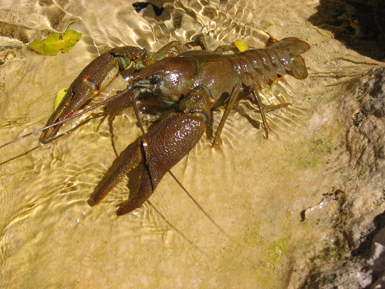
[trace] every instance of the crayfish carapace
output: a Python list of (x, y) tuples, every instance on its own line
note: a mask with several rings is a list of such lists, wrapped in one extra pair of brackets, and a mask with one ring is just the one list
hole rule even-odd
[(272, 37), (267, 48), (250, 50), (227, 55), (213, 52), (194, 50), (187, 51), (186, 47), (177, 42), (170, 43), (155, 54), (133, 47), (116, 48), (94, 60), (84, 69), (72, 84), (66, 96), (46, 124), (51, 127), (44, 129), (41, 140), (46, 143), (58, 130), (62, 122), (68, 119), (103, 89), (121, 69), (125, 69), (132, 61), (136, 71), (127, 78), (129, 87), (118, 96), (125, 96), (125, 100), (132, 103), (140, 124), (139, 114), (135, 105), (143, 91), (152, 93), (162, 105), (176, 107), (177, 111), (150, 127), (147, 133), (141, 128), (144, 135), (122, 152), (120, 159), (124, 161), (110, 170), (96, 188), (90, 200), (90, 204), (97, 204), (117, 185), (128, 172), (139, 165), (143, 165), (139, 190), (131, 194), (129, 200), (123, 203), (117, 211), (118, 215), (126, 214), (142, 205), (152, 194), (164, 175), (192, 149), (203, 135), (207, 123), (211, 117), (211, 110), (226, 104), (226, 110), (222, 117), (214, 138), (213, 145), (219, 144), (221, 132), (228, 116), (235, 103), (242, 99), (246, 99), (259, 110), (267, 139), (269, 128), (264, 113), (290, 104), (284, 103), (277, 105), (264, 105), (259, 98), (258, 91), (262, 86), (270, 85), (288, 73), (299, 80), (307, 77), (307, 71), (304, 60), (301, 55), (311, 47), (305, 42), (293, 37), (275, 41)]

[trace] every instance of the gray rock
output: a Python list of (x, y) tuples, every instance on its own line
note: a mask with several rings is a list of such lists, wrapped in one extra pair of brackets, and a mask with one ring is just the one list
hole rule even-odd
[(345, 183), (343, 190), (347, 193), (347, 198), (340, 205), (340, 223), (336, 228), (347, 242), (348, 248), (344, 254), (326, 264), (321, 265), (310, 273), (302, 288), (320, 288), (324, 289), (339, 288), (365, 288), (376, 289), (385, 288), (385, 189), (384, 184), (385, 162), (385, 67), (378, 67), (370, 71), (358, 81), (356, 85), (343, 96), (340, 100), (336, 101), (341, 113), (340, 118), (349, 123), (346, 133), (346, 152), (349, 156), (347, 166), (344, 170)]

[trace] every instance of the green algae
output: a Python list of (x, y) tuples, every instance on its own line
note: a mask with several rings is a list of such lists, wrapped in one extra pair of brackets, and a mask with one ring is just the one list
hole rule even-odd
[(269, 267), (274, 268), (281, 264), (283, 259), (287, 254), (289, 251), (289, 238), (285, 237), (280, 237), (280, 238), (274, 241), (270, 244), (267, 246), (266, 250), (263, 255)]

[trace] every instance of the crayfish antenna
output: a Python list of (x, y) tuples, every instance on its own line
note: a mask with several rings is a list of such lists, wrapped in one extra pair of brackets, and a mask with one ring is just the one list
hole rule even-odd
[(67, 122), (68, 121), (78, 117), (101, 106), (105, 104), (113, 101), (127, 94), (126, 98), (130, 96), (134, 90), (133, 88), (128, 88), (124, 90), (108, 99), (105, 100), (81, 112), (82, 113), (75, 114), (65, 119), (44, 127), (29, 133), (21, 136), (9, 142), (2, 145), (0, 145), (0, 149), (18, 141), (25, 138), (37, 133), (41, 132), (47, 129)]
[(206, 255), (208, 255), (205, 253), (196, 245), (189, 239), (178, 229), (166, 219), (166, 217), (151, 203), (148, 199), (147, 201), (151, 207), (155, 210), (162, 219), (184, 239), (191, 245), (197, 249), (197, 250)]

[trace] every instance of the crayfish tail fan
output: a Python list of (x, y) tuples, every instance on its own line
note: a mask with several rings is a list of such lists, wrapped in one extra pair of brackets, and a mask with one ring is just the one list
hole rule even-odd
[(296, 78), (301, 80), (306, 78), (308, 75), (308, 73), (304, 59), (300, 56), (297, 56), (292, 59), (292, 67), (291, 74)]

